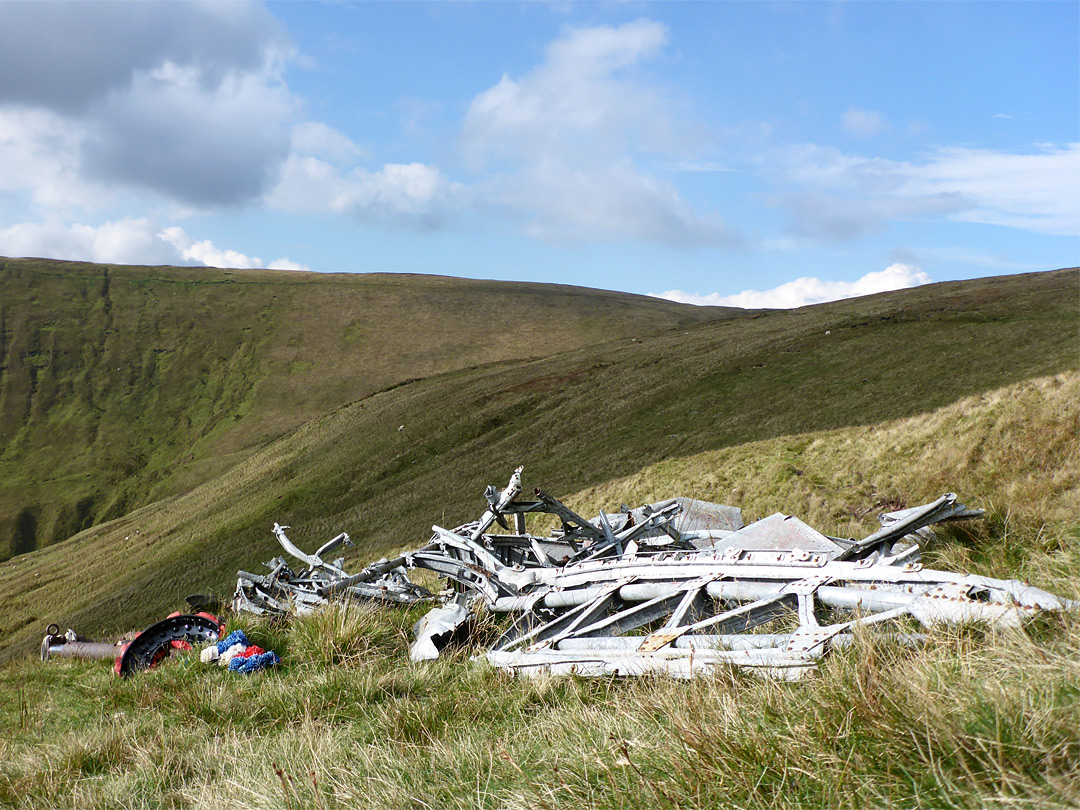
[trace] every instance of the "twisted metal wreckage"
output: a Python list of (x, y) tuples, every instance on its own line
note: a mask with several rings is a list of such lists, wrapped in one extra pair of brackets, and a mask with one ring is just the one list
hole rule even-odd
[[(271, 561), (267, 577), (240, 571), (233, 608), (256, 613), (308, 613), (332, 599), (352, 597), (405, 605), (437, 598), (407, 578), (409, 569), (427, 569), (446, 579), (448, 587), (439, 597), (441, 603), (416, 624), (412, 660), (431, 659), (482, 610), (513, 616), (511, 625), (484, 654), (493, 665), (513, 672), (638, 675), (656, 671), (687, 678), (729, 664), (789, 679), (801, 677), (828, 649), (851, 644), (860, 628), (882, 625), (901, 644), (917, 645), (927, 637), (912, 626), (975, 621), (1010, 627), (1037, 613), (1078, 604), (1021, 582), (927, 569), (918, 561), (922, 545), (933, 538), (933, 524), (976, 518), (984, 513), (961, 505), (951, 492), (928, 504), (881, 515), (882, 528), (861, 540), (825, 536), (795, 517), (778, 513), (744, 526), (739, 508), (680, 497), (587, 520), (541, 490), (523, 501), (520, 466), (502, 492), (486, 488), (487, 509), (479, 520), (448, 530), (435, 525), (429, 544), (349, 575), (340, 559), (327, 564), (322, 555), (351, 541), (342, 533), (309, 556), (298, 549), (276, 523), (273, 530), (284, 549), (307, 566), (295, 574), (281, 556)], [(562, 527), (541, 538), (526, 531), (527, 515), (554, 515)]]

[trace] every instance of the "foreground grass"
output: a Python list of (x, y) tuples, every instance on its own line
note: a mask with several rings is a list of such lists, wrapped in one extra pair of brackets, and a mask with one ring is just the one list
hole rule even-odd
[(11, 807), (369, 808), (518, 807), (1075, 807), (1080, 800), (1080, 615), (1051, 618), (1033, 630), (1037, 642), (1024, 632), (985, 635), (974, 629), (938, 633), (927, 648), (914, 654), (872, 640), (828, 658), (814, 677), (797, 684), (780, 683), (734, 672), (688, 683), (665, 680), (511, 679), (458, 651), (437, 662), (417, 666), (406, 661), (406, 630), (419, 611), (377, 611), (353, 604), (281, 628), (244, 620), (250, 637), (285, 654), (281, 668), (246, 678), (199, 664), (192, 653), (129, 681), (116, 680), (105, 663), (30, 663), (0, 670), (0, 802)]

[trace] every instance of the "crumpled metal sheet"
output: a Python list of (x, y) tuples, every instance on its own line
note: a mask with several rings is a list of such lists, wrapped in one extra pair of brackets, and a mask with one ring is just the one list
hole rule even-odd
[(410, 659), (415, 662), (437, 659), (441, 650), (446, 645), (455, 632), (469, 621), (471, 613), (465, 606), (457, 602), (452, 602), (446, 605), (433, 609), (417, 622), (413, 629), (415, 640), (410, 649)]

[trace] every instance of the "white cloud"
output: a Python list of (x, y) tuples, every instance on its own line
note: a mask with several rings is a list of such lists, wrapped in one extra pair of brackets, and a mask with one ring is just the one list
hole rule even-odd
[(1032, 153), (1007, 153), (990, 150), (952, 148), (939, 150), (928, 163), (913, 169), (910, 186), (913, 192), (937, 193), (955, 191), (963, 194), (973, 201), (972, 207), (960, 213), (958, 219), (1025, 229), (1041, 233), (1071, 236), (1080, 235), (1080, 142), (1063, 146), (1047, 145)]
[(680, 196), (673, 186), (637, 170), (628, 160), (583, 171), (550, 158), (516, 174), (514, 182), (501, 188), (499, 200), (504, 207), (518, 212), (525, 220), (524, 232), (531, 236), (553, 242), (617, 241), (625, 238), (646, 239), (677, 246), (723, 242), (736, 245), (739, 236), (727, 228), (721, 219), (697, 213)]
[(299, 107), (282, 81), (283, 59), (291, 52), (282, 27), (259, 3), (114, 3), (104, 5), (88, 3), (28, 3), (5, 6), (0, 32), (0, 106), (0, 168), (0, 190), (24, 195), (40, 206), (104, 211), (122, 188), (147, 191), (191, 206), (231, 205), (257, 197), (272, 183), (277, 168), (289, 152), (289, 127)]
[(792, 217), (788, 230), (793, 235), (824, 239), (849, 239), (880, 228), (889, 220), (946, 217), (956, 220), (1000, 225), (1057, 235), (1080, 235), (1080, 144), (1045, 145), (1027, 153), (955, 148), (941, 148), (916, 161), (897, 161), (848, 155), (834, 149), (808, 145), (793, 147), (773, 155), (771, 170), (775, 184), (787, 189), (771, 199), (788, 210)]
[(649, 294), (657, 297), (678, 302), (704, 306), (722, 306), (755, 309), (787, 309), (917, 286), (931, 282), (930, 277), (916, 266), (895, 263), (883, 270), (869, 273), (853, 282), (827, 281), (811, 277), (803, 277), (766, 291), (748, 290), (729, 296), (713, 293), (705, 295), (686, 293), (679, 290)]
[(209, 240), (195, 241), (178, 226), (161, 228), (149, 219), (128, 217), (94, 226), (55, 219), (38, 222), (19, 223), (0, 230), (0, 255), (12, 257), (34, 257), (133, 265), (191, 264), (227, 268), (262, 268), (296, 270), (310, 270), (306, 267), (283, 256), (265, 265), (260, 258), (248, 256), (238, 251), (218, 248)]
[(424, 230), (437, 228), (467, 205), (467, 191), (461, 184), (450, 181), (437, 166), (422, 163), (386, 164), (375, 172), (354, 164), (366, 154), (361, 148), (345, 135), (320, 122), (305, 122), (292, 127), (292, 152), (282, 165), (277, 183), (263, 200), (270, 207), (293, 212), (333, 212), (346, 214), (361, 222)]
[(292, 212), (309, 212), (340, 211), (342, 201), (346, 195), (347, 185), (343, 172), (330, 162), (313, 156), (307, 156), (292, 152), (281, 166), (277, 183), (265, 196), (264, 201), (269, 207)]
[(631, 68), (656, 55), (667, 42), (667, 29), (662, 24), (643, 19), (616, 27), (570, 28), (547, 47), (545, 61), (517, 82), (504, 74), (498, 84), (474, 97), (463, 124), (462, 140), (465, 153), (479, 164), (502, 156), (530, 160), (555, 155), (565, 158), (575, 152), (585, 159), (622, 156), (630, 144), (663, 150), (674, 147), (673, 134), (666, 124), (673, 112), (660, 90), (628, 74)]
[(267, 265), (268, 269), (274, 269), (294, 271), (305, 271), (310, 272), (310, 267), (292, 261), (287, 258), (282, 258), (272, 261)]
[(673, 245), (737, 243), (738, 238), (717, 216), (698, 213), (673, 186), (640, 169), (638, 155), (652, 153), (689, 160), (695, 126), (681, 119), (679, 108), (662, 89), (647, 82), (637, 73), (641, 63), (658, 55), (667, 42), (667, 28), (645, 19), (615, 27), (570, 28), (547, 47), (544, 62), (517, 80), (504, 74), (497, 84), (473, 98), (462, 126), (462, 152), (473, 167), (495, 170), (482, 186), (486, 203), (521, 220), (526, 234), (554, 242), (578, 242), (634, 239), (658, 241)]
[(387, 164), (376, 173), (356, 168), (347, 178), (342, 193), (335, 202), (336, 207), (363, 221), (388, 222), (424, 228), (437, 227), (456, 207), (455, 202), (461, 190), (460, 186), (449, 181), (437, 167), (418, 163), (406, 164)]
[(146, 218), (125, 218), (95, 227), (79, 223), (68, 224), (57, 221), (17, 224), (0, 231), (0, 255), (16, 257), (31, 257), (65, 259), (122, 264), (162, 264), (175, 260), (175, 254), (156, 237), (152, 224)]
[(311, 212), (331, 211), (346, 214), (361, 222), (422, 230), (436, 229), (469, 205), (467, 188), (449, 180), (436, 166), (418, 163), (406, 164), (387, 164), (377, 171), (370, 171), (361, 167), (345, 170), (319, 158), (294, 153), (285, 161), (278, 184), (264, 199), (269, 206), (288, 211)]
[(889, 124), (882, 114), (876, 111), (864, 110), (853, 106), (843, 113), (841, 120), (842, 128), (849, 133), (861, 137), (871, 137), (885, 131), (889, 128)]
[[(185, 262), (194, 262), (208, 267), (247, 269), (261, 268), (265, 266), (263, 260), (258, 257), (251, 257), (235, 250), (218, 248), (209, 240), (196, 241), (190, 237), (179, 226), (171, 226), (160, 231), (157, 235), (159, 239), (173, 246)], [(269, 267), (273, 269), (310, 270), (307, 266), (301, 265), (283, 257), (270, 262)]]
[(278, 165), (289, 155), (289, 122), (297, 103), (278, 80), (276, 68), (226, 75), (216, 85), (208, 86), (203, 68), (181, 67), (168, 63), (151, 72), (137, 74), (125, 91), (111, 94), (86, 119), (90, 134), (83, 146), (83, 163), (86, 174), (103, 183), (115, 183), (145, 189), (191, 205), (234, 204), (255, 198), (272, 185)]
[(291, 144), (292, 154), (314, 156), (338, 163), (351, 162), (364, 156), (364, 150), (341, 132), (321, 122), (313, 121), (306, 121), (293, 125), (291, 132)]
[(110, 196), (106, 190), (84, 180), (80, 168), (80, 152), (85, 135), (85, 128), (74, 124), (58, 114), (47, 110), (21, 107), (7, 108), (0, 106), (0, 192), (9, 195), (23, 195), (34, 206), (55, 210), (91, 206)]
[(124, 92), (136, 75), (152, 71), (166, 64), (200, 68), (208, 85), (219, 83), (229, 73), (259, 72), (268, 58), (280, 58), (292, 51), (283, 27), (260, 2), (205, 3), (201, 2), (171, 4), (115, 1), (108, 3), (16, 3), (3, 5), (0, 29), (0, 74), (6, 78), (0, 86), (0, 104), (26, 105), (72, 114), (83, 112), (110, 94)]
[(210, 240), (195, 241), (185, 233), (183, 229), (177, 226), (171, 226), (158, 233), (159, 238), (173, 246), (185, 261), (194, 262), (211, 267), (248, 269), (263, 267), (263, 261), (257, 257), (250, 257), (237, 251), (217, 248)]

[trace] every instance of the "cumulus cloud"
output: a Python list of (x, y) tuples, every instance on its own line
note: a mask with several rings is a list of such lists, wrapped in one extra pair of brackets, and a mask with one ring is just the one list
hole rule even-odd
[(725, 296), (718, 293), (702, 295), (673, 290), (662, 293), (649, 293), (653, 296), (678, 302), (704, 306), (722, 306), (755, 309), (785, 309), (913, 287), (931, 282), (931, 278), (919, 268), (911, 265), (895, 263), (881, 271), (871, 272), (853, 282), (829, 281), (811, 277), (803, 277), (766, 291), (747, 290), (737, 294)]
[(160, 228), (151, 219), (130, 217), (94, 226), (82, 223), (56, 220), (20, 223), (0, 230), (0, 255), (15, 257), (35, 257), (135, 265), (187, 264), (242, 269), (267, 267), (271, 269), (306, 270), (311, 268), (283, 257), (265, 264), (262, 259), (229, 249), (221, 249), (208, 240), (197, 241), (189, 236), (179, 226)]
[(450, 181), (436, 166), (418, 163), (406, 164), (387, 164), (375, 172), (357, 166), (346, 171), (319, 157), (298, 155), (294, 151), (283, 165), (277, 185), (266, 197), (267, 204), (278, 209), (297, 212), (316, 212), (329, 211), (346, 214), (361, 222), (422, 230), (438, 228), (465, 207), (466, 189), (460, 184)]
[(697, 213), (671, 185), (640, 169), (638, 156), (646, 153), (683, 157), (694, 146), (679, 132), (692, 131), (692, 125), (671, 126), (680, 117), (677, 104), (638, 74), (639, 65), (660, 53), (667, 41), (667, 28), (653, 21), (640, 20), (622, 25), (569, 29), (547, 47), (544, 62), (517, 80), (507, 75), (472, 100), (462, 127), (461, 142), (464, 155), (474, 168), (494, 169), (495, 175), (485, 183), (485, 197), (491, 205), (523, 220), (525, 233), (552, 241), (646, 239), (678, 246), (703, 243), (730, 244), (739, 239), (717, 216)]
[(957, 220), (1009, 226), (1047, 234), (1076, 236), (1080, 231), (1080, 144), (1040, 146), (1024, 154), (965, 148), (942, 148), (910, 162), (848, 155), (834, 149), (808, 145), (789, 148), (773, 156), (770, 171), (776, 184), (791, 189), (771, 196), (771, 200), (791, 214), (788, 233), (805, 238), (835, 240), (850, 239), (881, 228), (890, 220), (946, 217)]
[(261, 4), (246, 2), (219, 3), (209, 2), (170, 3), (126, 2), (92, 3), (78, 2), (0, 3), (0, 74), (5, 77), (0, 86), (0, 102), (46, 108), (69, 113), (83, 111), (110, 93), (125, 91), (137, 75), (155, 70), (164, 64), (199, 67), (204, 84), (209, 88), (235, 72), (258, 72), (270, 53), (287, 53), (290, 47), (283, 27)]
[(96, 187), (84, 179), (81, 172), (80, 155), (84, 134), (61, 115), (45, 109), (0, 107), (0, 192), (10, 196), (22, 196), (32, 205), (53, 210), (92, 205), (108, 195), (107, 191)]
[(282, 258), (271, 261), (267, 266), (268, 269), (273, 269), (295, 271), (305, 271), (310, 272), (310, 267), (290, 260), (287, 258)]
[(364, 150), (347, 136), (322, 122), (312, 121), (305, 121), (295, 124), (291, 129), (291, 149), (294, 154), (319, 157), (338, 163), (345, 163), (353, 161), (364, 156)]
[(146, 218), (126, 218), (94, 226), (78, 223), (71, 224), (55, 221), (16, 224), (0, 231), (0, 255), (16, 257), (30, 257), (81, 260), (96, 262), (124, 264), (163, 264), (175, 259), (175, 253), (157, 238), (152, 223)]
[(96, 112), (84, 150), (85, 165), (89, 175), (104, 182), (116, 181), (156, 191), (191, 205), (233, 204), (254, 198), (268, 188), (289, 151), (289, 131), (286, 123), (292, 114), (293, 103), (286, 88), (261, 73), (231, 74), (210, 90), (203, 86), (201, 71), (169, 64), (148, 74), (138, 75), (125, 93), (111, 94)]
[(888, 129), (888, 123), (882, 114), (876, 111), (864, 110), (853, 106), (844, 112), (841, 118), (842, 128), (849, 133), (861, 137), (871, 137), (881, 133)]
[(179, 226), (171, 226), (161, 231), (158, 235), (160, 239), (172, 245), (184, 260), (214, 267), (247, 269), (263, 267), (262, 259), (251, 257), (237, 251), (217, 248), (210, 240), (196, 241), (189, 237)]
[(461, 196), (463, 187), (448, 180), (437, 167), (418, 163), (406, 164), (387, 164), (375, 173), (358, 168), (348, 175), (343, 189), (336, 202), (337, 207), (362, 221), (385, 222), (427, 229), (438, 227), (457, 207), (456, 202)]
[[(252, 257), (235, 250), (218, 248), (209, 240), (196, 241), (185, 233), (183, 229), (177, 226), (170, 226), (160, 231), (157, 235), (159, 239), (173, 246), (185, 262), (196, 263), (210, 267), (246, 269), (261, 268), (265, 266), (263, 260), (258, 257)], [(271, 261), (268, 266), (272, 269), (309, 270), (307, 266), (298, 264), (285, 257)]]
[(588, 161), (602, 154), (618, 156), (635, 143), (662, 149), (672, 147), (674, 136), (665, 123), (673, 112), (658, 88), (652, 87), (629, 72), (635, 65), (657, 55), (667, 41), (667, 29), (662, 24), (643, 19), (620, 26), (569, 29), (547, 47), (545, 61), (517, 82), (504, 74), (497, 84), (473, 98), (463, 125), (462, 141), (466, 154), (478, 162), (506, 156), (527, 160), (579, 150)]
[[(283, 29), (262, 5), (247, 3), (57, 3), (0, 3), (0, 115), (59, 122), (67, 137), (60, 143), (53, 135), (57, 127), (22, 127), (23, 151), (56, 156), (64, 167), (67, 186), (126, 187), (145, 190), (188, 205), (230, 205), (252, 199), (269, 187), (289, 148), (289, 129), (297, 104), (281, 80), (282, 60), (290, 51)], [(20, 171), (12, 156), (0, 150), (0, 175), (20, 174), (23, 190), (37, 201), (50, 199), (56, 186), (57, 172), (47, 172), (40, 178)], [(87, 207), (92, 207), (93, 194), (82, 195)]]
[(265, 196), (264, 200), (270, 207), (293, 212), (334, 212), (348, 215), (360, 222), (419, 230), (431, 230), (442, 226), (468, 205), (469, 192), (462, 184), (451, 181), (437, 166), (421, 163), (397, 164), (389, 163), (374, 171), (355, 164), (365, 156), (365, 151), (342, 133), (318, 122), (305, 122), (292, 127), (291, 153), (281, 167), (277, 183)]

